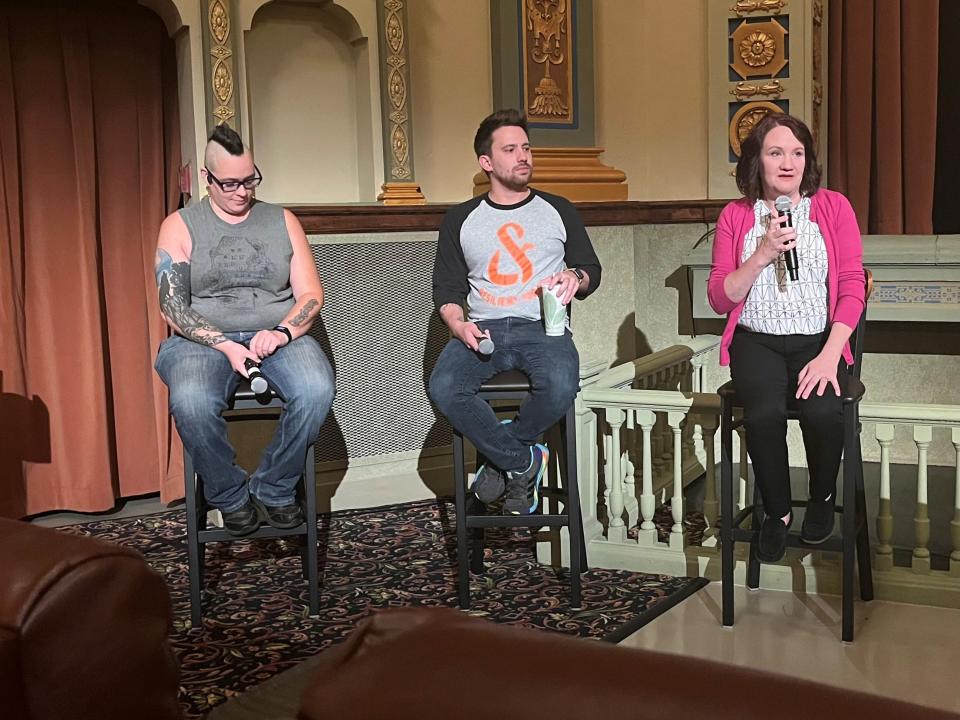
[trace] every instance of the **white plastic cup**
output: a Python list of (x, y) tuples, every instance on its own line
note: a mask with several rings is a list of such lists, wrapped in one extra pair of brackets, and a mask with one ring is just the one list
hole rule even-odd
[(541, 309), (546, 335), (551, 336), (561, 336), (565, 334), (567, 317), (567, 309), (560, 299), (560, 286), (556, 285), (552, 288), (540, 287)]

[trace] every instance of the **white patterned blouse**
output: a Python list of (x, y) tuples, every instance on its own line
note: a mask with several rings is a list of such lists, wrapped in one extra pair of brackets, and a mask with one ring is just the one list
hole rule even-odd
[[(789, 280), (783, 255), (763, 269), (756, 279), (746, 298), (738, 323), (749, 330), (774, 335), (802, 334), (811, 335), (823, 332), (827, 325), (827, 257), (825, 244), (818, 225), (810, 220), (811, 200), (804, 196), (793, 210), (793, 225), (797, 232), (797, 250), (799, 261), (798, 282)], [(745, 237), (741, 262), (746, 261), (753, 253), (765, 234), (772, 213), (762, 200), (757, 200), (754, 207), (755, 224)]]

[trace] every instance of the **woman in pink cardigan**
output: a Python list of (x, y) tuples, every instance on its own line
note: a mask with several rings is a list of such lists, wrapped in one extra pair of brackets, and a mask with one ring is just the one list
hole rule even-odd
[[(806, 543), (822, 543), (833, 531), (836, 481), (842, 454), (842, 409), (839, 386), (852, 360), (848, 340), (864, 309), (864, 282), (861, 237), (852, 208), (845, 196), (819, 187), (821, 174), (809, 129), (803, 122), (787, 114), (770, 113), (758, 123), (743, 144), (736, 170), (736, 184), (745, 197), (727, 204), (717, 222), (707, 296), (714, 310), (728, 317), (720, 348), (721, 365), (730, 365), (731, 376), (743, 407), (747, 443), (766, 516), (760, 531), (757, 556), (763, 562), (776, 562), (784, 555), (787, 532), (793, 520), (786, 438), (788, 396), (796, 398), (810, 475), (809, 494), (801, 534)], [(785, 253), (795, 247), (798, 258), (796, 280), (787, 268)], [(789, 198), (791, 220), (774, 208), (776, 198)]]

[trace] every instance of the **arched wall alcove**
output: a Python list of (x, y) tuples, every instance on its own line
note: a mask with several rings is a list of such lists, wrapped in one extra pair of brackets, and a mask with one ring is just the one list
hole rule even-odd
[(265, 200), (287, 204), (374, 201), (382, 175), (375, 7), (370, 1), (373, 23), (362, 5), (356, 15), (345, 6), (357, 3), (295, 0), (248, 0), (240, 5), (239, 20), (244, 29), (242, 54), (245, 67), (245, 93), (249, 141), (265, 180), (257, 195)]
[(203, 194), (198, 185), (198, 170), (202, 162), (202, 154), (206, 141), (201, 13), (203, 9), (202, 0), (138, 0), (139, 4), (155, 12), (163, 21), (170, 36), (174, 40), (176, 49), (180, 126), (181, 164), (190, 166), (192, 199), (196, 200)]

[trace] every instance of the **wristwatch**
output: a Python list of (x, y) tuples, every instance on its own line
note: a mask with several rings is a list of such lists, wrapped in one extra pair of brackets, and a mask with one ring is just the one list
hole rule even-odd
[(582, 270), (578, 268), (567, 268), (575, 274), (578, 279), (578, 282), (582, 282), (585, 276)]
[(282, 325), (278, 325), (271, 329), (280, 332), (286, 335), (288, 340), (288, 343), (292, 342), (292, 334), (290, 330), (286, 327)]

